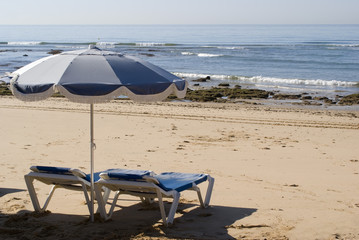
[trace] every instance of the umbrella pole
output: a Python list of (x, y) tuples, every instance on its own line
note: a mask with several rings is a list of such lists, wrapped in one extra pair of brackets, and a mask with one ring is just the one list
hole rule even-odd
[(94, 151), (95, 147), (94, 140), (94, 107), (92, 103), (90, 105), (90, 135), (91, 161), (91, 194), (90, 192), (91, 198), (91, 210), (90, 212), (91, 222), (94, 222)]

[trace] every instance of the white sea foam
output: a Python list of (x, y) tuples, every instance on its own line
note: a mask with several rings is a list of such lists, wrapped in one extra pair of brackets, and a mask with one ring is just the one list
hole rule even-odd
[(145, 43), (146, 42), (142, 43), (136, 43), (136, 46), (146, 47), (157, 46), (164, 46), (167, 44), (163, 43), (149, 42)]
[(197, 54), (198, 57), (219, 57), (224, 55), (216, 54), (202, 53)]
[(192, 79), (204, 78), (208, 76), (214, 80), (219, 80), (240, 81), (248, 83), (260, 83), (265, 84), (265, 83), (281, 85), (303, 85), (310, 86), (308, 85), (317, 86), (343, 86), (349, 87), (359, 84), (356, 82), (350, 82), (334, 80), (310, 79), (293, 79), (277, 78), (258, 76), (248, 77), (244, 76), (222, 75), (208, 75), (204, 74), (186, 73), (173, 73), (180, 77)]
[(359, 47), (359, 44), (330, 44), (327, 46), (334, 47), (348, 47), (352, 48)]
[(272, 83), (281, 85), (281, 84), (302, 85), (307, 85), (326, 86), (353, 86), (357, 84), (356, 82), (350, 82), (334, 80), (311, 79), (289, 79), (275, 78), (259, 76), (253, 76), (255, 77), (251, 77), (247, 78), (249, 81), (267, 83)]
[(103, 47), (114, 47), (116, 44), (116, 42), (97, 42), (96, 45)]
[(200, 46), (203, 48), (210, 48), (223, 49), (234, 50), (238, 49), (241, 50), (246, 48), (242, 46)]
[(221, 46), (216, 48), (221, 49), (236, 50), (241, 50), (245, 49), (245, 47), (233, 46), (231, 47), (227, 46), (229, 47)]
[(219, 57), (224, 55), (218, 54), (213, 54), (205, 53), (201, 53), (185, 52), (181, 52), (182, 55), (188, 55), (186, 56), (197, 55), (199, 57)]
[(181, 52), (182, 55), (195, 55), (195, 53), (189, 52)]
[(23, 41), (25, 42), (19, 41), (21, 42), (8, 42), (8, 45), (22, 45), (26, 46), (31, 45), (40, 45), (41, 43), (42, 42), (28, 41)]

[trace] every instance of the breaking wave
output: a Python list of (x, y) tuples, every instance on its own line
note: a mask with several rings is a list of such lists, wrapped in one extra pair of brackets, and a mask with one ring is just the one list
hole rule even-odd
[(164, 46), (176, 46), (180, 44), (168, 43), (147, 42), (118, 42), (51, 42), (31, 41), (10, 41), (8, 42), (0, 42), (0, 44), (6, 45), (19, 46), (41, 45), (86, 45), (84, 46), (91, 44), (103, 46), (111, 46), (115, 47), (116, 45), (123, 46), (136, 46), (143, 47)]
[(9, 45), (25, 46), (36, 45), (40, 45), (44, 42), (28, 41), (23, 41), (25, 42), (19, 41), (18, 42), (16, 41), (12, 42), (6, 42), (8, 46)]
[(181, 52), (182, 55), (188, 55), (186, 56), (193, 55), (197, 55), (199, 57), (220, 57), (224, 55), (220, 54), (215, 54), (203, 53), (199, 53), (185, 52)]
[(278, 78), (258, 76), (249, 77), (245, 76), (226, 75), (208, 75), (204, 74), (186, 73), (173, 73), (176, 75), (183, 78), (193, 79), (204, 78), (210, 76), (211, 79), (216, 80), (240, 81), (248, 83), (265, 83), (283, 85), (287, 84), (294, 85), (301, 85), (324, 86), (343, 86), (350, 87), (357, 86), (359, 82), (350, 82), (334, 80), (310, 79), (294, 79)]

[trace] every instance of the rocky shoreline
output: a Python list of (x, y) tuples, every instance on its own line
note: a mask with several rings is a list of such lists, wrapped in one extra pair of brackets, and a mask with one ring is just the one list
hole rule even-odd
[[(319, 96), (304, 92), (305, 93), (289, 94), (276, 91), (268, 91), (260, 89), (243, 88), (239, 85), (235, 85), (227, 83), (219, 83), (217, 87), (204, 88), (200, 84), (211, 81), (210, 75), (202, 78), (194, 79), (187, 79), (192, 85), (188, 91), (185, 98), (187, 100), (195, 102), (219, 102), (223, 103), (230, 102), (243, 102), (243, 100), (253, 100), (251, 104), (258, 104), (258, 100), (273, 100), (279, 102), (276, 100), (291, 101), (291, 104), (295, 105), (328, 106), (347, 106), (359, 104), (359, 93), (345, 96), (337, 94), (335, 97), (331, 98), (324, 96)], [(175, 99), (175, 96), (170, 96), (170, 99)]]
[[(354, 105), (359, 104), (359, 94), (354, 94), (343, 96), (337, 95), (333, 100), (327, 97), (321, 96), (316, 96), (314, 97), (307, 93), (295, 94), (291, 94), (277, 93), (269, 91), (258, 89), (243, 89), (237, 85), (233, 87), (225, 86), (226, 87), (221, 86), (205, 89), (198, 89), (196, 90), (188, 89), (185, 99), (190, 101), (197, 102), (219, 102), (223, 103), (230, 102), (234, 103), (243, 100), (255, 100), (257, 99), (266, 100), (270, 99), (275, 100), (297, 100), (292, 104), (299, 105), (314, 105), (318, 106), (325, 105), (338, 105), (342, 106), (347, 105)], [(168, 98), (172, 100), (177, 98), (173, 95)]]
[[(232, 86), (222, 84), (221, 86), (209, 88), (195, 89), (188, 88), (186, 97), (183, 99), (194, 102), (209, 102), (230, 103), (243, 102), (243, 100), (293, 100), (293, 105), (311, 105), (315, 106), (330, 105), (338, 105), (342, 106), (355, 105), (359, 105), (359, 93), (343, 96), (337, 95), (334, 100), (327, 97), (316, 96), (314, 97), (307, 93), (295, 94), (287, 94), (257, 89), (243, 89), (238, 85)], [(13, 95), (6, 85), (0, 85), (0, 95)], [(177, 100), (176, 96), (170, 95), (167, 100)], [(55, 94), (54, 97), (62, 97), (58, 94)], [(259, 104), (255, 101), (250, 103), (253, 104)]]

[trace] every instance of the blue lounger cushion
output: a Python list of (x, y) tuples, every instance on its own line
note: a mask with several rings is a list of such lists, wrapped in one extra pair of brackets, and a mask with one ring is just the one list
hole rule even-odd
[(127, 180), (140, 180), (144, 179), (145, 176), (152, 176), (153, 174), (153, 172), (152, 171), (144, 170), (139, 170), (121, 169), (109, 169), (111, 170), (102, 171), (104, 172), (100, 173), (100, 177), (104, 179), (108, 179)]
[[(100, 178), (100, 176), (101, 172), (94, 172), (94, 182), (98, 181)], [(86, 175), (85, 179), (90, 182), (91, 182), (91, 174), (86, 174)]]
[(205, 174), (197, 174), (185, 173), (169, 172), (165, 172), (160, 174), (152, 176), (160, 183), (158, 185), (163, 189), (167, 191), (174, 190), (178, 191), (179, 192), (183, 191), (192, 187), (193, 183), (198, 184), (199, 184), (207, 180), (207, 175)]
[[(69, 175), (73, 175), (82, 178), (86, 179), (89, 183), (91, 180), (91, 174), (87, 174), (78, 169), (61, 167), (43, 166), (33, 166), (29, 168), (35, 172), (43, 173), (56, 174)], [(101, 172), (98, 172), (94, 173), (94, 181), (98, 181), (100, 178), (100, 176), (99, 176)]]

